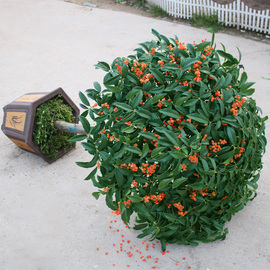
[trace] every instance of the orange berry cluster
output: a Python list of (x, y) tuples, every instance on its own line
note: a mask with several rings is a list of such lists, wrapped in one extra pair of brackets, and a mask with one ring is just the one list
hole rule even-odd
[(233, 101), (232, 107), (230, 111), (234, 116), (237, 116), (238, 112), (238, 109), (240, 109), (246, 100), (245, 98), (241, 98), (239, 94), (238, 96), (235, 96), (235, 99), (237, 100)]
[(222, 100), (223, 99), (223, 95), (221, 94), (219, 90), (217, 90), (215, 94), (216, 97), (213, 96), (215, 95), (211, 95), (211, 102), (216, 101), (214, 100), (221, 99)]
[[(158, 144), (157, 140), (152, 140), (149, 142), (155, 146), (153, 147), (158, 147), (159, 143)], [(152, 132), (151, 134), (154, 134), (157, 139), (159, 139), (160, 135), (155, 133), (156, 132)], [(141, 131), (144, 132), (146, 131), (146, 127), (143, 127), (145, 128)], [(142, 140), (145, 142), (148, 140), (144, 139)], [(152, 152), (152, 150), (148, 150), (151, 151), (148, 153)], [(149, 131), (148, 132), (150, 133)]]
[(110, 108), (109, 104), (107, 103), (108, 102), (104, 103), (100, 106), (105, 107), (108, 109)]
[(168, 63), (172, 63), (175, 62), (175, 54), (170, 55), (169, 56), (171, 59), (172, 60)]
[(183, 207), (179, 201), (178, 203), (174, 203), (173, 206), (177, 208), (179, 211), (178, 210), (178, 215), (185, 216), (187, 213), (187, 211), (183, 212), (184, 206)]
[(227, 144), (227, 141), (225, 140), (220, 139), (218, 143), (217, 141), (217, 143), (212, 140), (211, 142), (212, 144), (213, 145), (209, 146), (209, 150), (210, 150), (215, 153), (221, 150), (221, 145)]
[(174, 51), (174, 47), (171, 43), (169, 46), (167, 46), (168, 49), (172, 51), (173, 49)]
[(192, 200), (197, 201), (197, 200), (196, 196), (200, 195), (204, 197), (207, 196), (214, 196), (216, 195), (215, 192), (210, 193), (206, 191), (208, 191), (208, 189), (203, 190), (205, 191), (201, 190), (198, 190), (190, 189), (191, 194), (189, 195)]
[(126, 200), (128, 201), (123, 201), (124, 204), (126, 208), (129, 208), (132, 202), (130, 201), (132, 200)]
[(180, 47), (177, 47), (181, 50), (186, 50), (186, 47), (184, 42), (180, 42), (177, 40), (175, 40), (176, 44)]
[(230, 85), (226, 88), (224, 89), (228, 91), (231, 87), (232, 89), (232, 86)]
[(198, 163), (198, 159), (197, 155), (198, 155), (195, 151), (194, 155), (190, 156), (189, 159), (192, 163)]
[(126, 164), (121, 164), (120, 167), (121, 169), (125, 167), (128, 169), (130, 169), (135, 172), (138, 171), (138, 168), (136, 164), (134, 163), (129, 163), (128, 165)]
[(149, 79), (153, 77), (153, 75), (151, 74), (144, 74), (144, 72), (146, 69), (148, 65), (143, 62), (140, 63), (136, 61), (136, 62), (133, 63), (134, 67), (131, 68), (131, 71), (134, 71), (138, 78), (140, 79), (141, 83), (145, 83), (150, 80)]
[(242, 155), (242, 154), (246, 149), (242, 147), (239, 147), (239, 154), (234, 155), (234, 159), (236, 159)]
[(140, 167), (141, 171), (147, 175), (147, 177), (151, 177), (150, 176), (155, 173), (156, 169), (159, 165), (157, 163), (153, 163), (151, 166), (148, 162), (146, 163), (142, 163), (142, 167)]
[(184, 164), (182, 164), (181, 167), (183, 171), (186, 171), (187, 170), (187, 166)]
[(133, 179), (132, 184), (134, 187), (138, 187), (138, 183), (134, 180)]
[(140, 80), (141, 83), (147, 83), (152, 77), (153, 79), (153, 75), (151, 74), (147, 74), (143, 75), (143, 76)]
[(206, 52), (206, 56), (210, 56), (210, 55), (214, 49), (215, 48), (213, 48), (209, 46), (208, 46), (203, 50)]
[(149, 52), (152, 56), (153, 55), (156, 53), (156, 49), (155, 48), (151, 48)]
[(109, 140), (110, 141), (119, 141), (119, 138), (117, 138), (113, 135), (111, 135), (108, 133), (107, 132), (107, 137)]
[(148, 203), (151, 199), (155, 204), (159, 204), (162, 200), (166, 198), (166, 193), (162, 192), (163, 193), (160, 193), (157, 195), (152, 194), (148, 196), (149, 195), (144, 196), (143, 198), (145, 203)]
[(160, 64), (160, 68), (161, 70), (164, 66), (164, 61), (163, 60), (159, 60), (158, 63)]

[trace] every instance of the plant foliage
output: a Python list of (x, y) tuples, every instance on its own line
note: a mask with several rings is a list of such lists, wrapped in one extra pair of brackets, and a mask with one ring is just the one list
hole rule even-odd
[[(198, 241), (207, 242), (225, 238), (227, 231), (224, 225), (233, 215), (244, 207), (248, 201), (253, 199), (262, 167), (262, 156), (266, 147), (265, 124), (267, 117), (262, 118), (258, 115), (255, 100), (249, 97), (254, 91), (252, 87), (253, 83), (247, 82), (247, 72), (240, 72), (239, 61), (226, 51), (213, 48), (213, 42), (205, 41), (199, 44), (185, 44), (176, 37), (170, 39), (154, 30), (151, 30), (158, 40), (141, 43), (139, 48), (135, 49), (136, 55), (115, 59), (111, 65), (105, 62), (100, 62), (95, 66), (107, 72), (103, 80), (104, 90), (98, 82), (94, 82), (94, 88), (86, 90), (86, 95), (80, 92), (81, 106), (85, 109), (80, 118), (90, 134), (76, 137), (80, 140), (87, 139), (81, 144), (93, 159), (87, 162), (76, 162), (80, 167), (93, 168), (85, 180), (91, 179), (98, 191), (92, 194), (97, 198), (100, 194), (105, 195), (107, 205), (128, 225), (132, 214), (136, 212), (136, 221), (135, 230), (140, 230), (139, 239), (149, 235), (153, 238), (160, 239), (164, 251), (167, 243), (198, 245)], [(95, 126), (89, 126), (88, 116), (95, 122)], [(88, 97), (96, 102), (93, 106), (89, 105)]]
[(73, 137), (73, 135), (60, 131), (54, 127), (54, 122), (58, 120), (65, 121), (70, 123), (75, 121), (73, 114), (73, 109), (69, 105), (65, 104), (63, 100), (61, 94), (56, 97), (42, 104), (37, 108), (36, 113), (35, 122), (33, 130), (33, 140), (36, 145), (40, 148), (41, 152), (49, 158), (55, 158), (60, 150), (65, 149), (74, 145), (73, 143), (68, 140)]
[(217, 32), (221, 30), (223, 26), (223, 25), (220, 21), (219, 23), (218, 15), (214, 14), (206, 15), (208, 14), (201, 14), (193, 13), (191, 18), (189, 20), (191, 24), (192, 25), (196, 27), (205, 27), (210, 28), (215, 32)]

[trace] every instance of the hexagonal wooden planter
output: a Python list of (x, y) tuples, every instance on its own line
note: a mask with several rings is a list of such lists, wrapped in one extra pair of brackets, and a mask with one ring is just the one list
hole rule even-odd
[(37, 107), (49, 100), (61, 95), (64, 101), (68, 105), (73, 108), (73, 114), (75, 117), (75, 122), (78, 123), (79, 109), (71, 99), (67, 95), (61, 87), (51, 92), (44, 92), (28, 93), (10, 103), (3, 108), (4, 112), (4, 117), (2, 126), (2, 130), (6, 136), (10, 139), (19, 147), (25, 150), (35, 154), (41, 157), (50, 164), (62, 156), (66, 153), (75, 148), (75, 145), (69, 148), (64, 151), (64, 149), (59, 151), (56, 158), (48, 158), (41, 152), (39, 147), (33, 142), (33, 138), (32, 134), (35, 121), (35, 116)]

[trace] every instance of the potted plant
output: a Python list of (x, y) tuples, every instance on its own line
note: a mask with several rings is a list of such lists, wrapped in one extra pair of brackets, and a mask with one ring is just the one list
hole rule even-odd
[[(91, 161), (76, 163), (83, 168), (94, 168), (86, 178), (91, 180), (98, 191), (93, 193), (95, 198), (105, 195), (107, 205), (129, 226), (131, 214), (136, 213), (136, 224), (133, 229), (143, 231), (137, 237), (142, 238), (148, 235), (161, 241), (162, 250), (166, 250), (166, 243), (197, 245), (199, 241), (206, 242), (225, 239), (228, 230), (224, 226), (226, 222), (256, 196), (257, 183), (262, 167), (262, 157), (266, 147), (265, 128), (266, 117), (259, 116), (255, 100), (250, 97), (254, 92), (253, 83), (247, 82), (247, 72), (240, 72), (240, 61), (224, 50), (217, 50), (214, 46), (214, 39), (210, 42), (204, 41), (198, 44), (185, 44), (176, 37), (170, 39), (154, 30), (151, 30), (158, 40), (141, 43), (141, 48), (134, 49), (137, 54), (115, 59), (111, 65), (101, 61), (95, 66), (106, 71), (103, 83), (105, 87), (103, 91), (99, 82), (94, 82), (94, 88), (86, 90), (86, 95), (80, 92), (81, 106), (86, 110), (81, 114), (80, 119), (88, 135), (78, 135), (73, 138), (78, 141), (86, 140), (80, 144), (93, 156)], [(95, 126), (90, 126), (88, 116), (95, 122)], [(95, 104), (90, 104), (88, 98), (94, 100)]]
[(57, 120), (61, 120), (69, 122), (78, 122), (79, 109), (77, 107), (64, 91), (63, 89), (59, 88), (51, 92), (46, 92), (28, 93), (10, 103), (4, 107), (4, 119), (2, 127), (3, 132), (18, 146), (23, 149), (36, 154), (40, 156), (49, 163), (51, 163), (75, 147), (75, 143), (68, 140), (73, 136), (71, 135), (60, 131), (54, 127), (54, 122)]

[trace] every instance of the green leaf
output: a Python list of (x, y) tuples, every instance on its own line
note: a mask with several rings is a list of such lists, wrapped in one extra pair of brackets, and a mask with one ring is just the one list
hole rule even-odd
[(101, 62), (97, 62), (99, 63), (94, 66), (97, 68), (98, 70), (98, 68), (103, 70), (107, 72), (110, 70), (110, 66), (105, 62), (99, 61)]
[(168, 178), (161, 180), (158, 186), (159, 189), (161, 189), (168, 185), (172, 180), (172, 178)]
[(106, 87), (108, 87), (110, 85), (116, 85), (119, 81), (121, 77), (120, 75), (116, 75), (111, 77), (108, 79), (107, 80), (104, 76), (104, 82), (103, 82)]
[(127, 77), (126, 78), (136, 85), (139, 85), (140, 84), (140, 80), (139, 79), (136, 75), (132, 73), (128, 73)]
[(245, 72), (243, 72), (241, 76), (241, 78), (239, 84), (240, 88), (247, 80), (247, 73)]
[(114, 203), (112, 198), (113, 192), (112, 188), (111, 190), (110, 188), (106, 196), (105, 200), (108, 207), (113, 210), (116, 210), (116, 207)]
[(132, 202), (137, 203), (142, 201), (142, 198), (138, 196), (135, 196), (127, 195), (127, 198), (132, 201)]
[(80, 135), (76, 135), (69, 139), (70, 142), (74, 142), (81, 141), (87, 138), (87, 135), (81, 134)]
[(148, 153), (149, 151), (149, 147), (147, 143), (146, 142), (143, 146), (143, 147), (141, 155), (140, 159), (141, 157), (141, 159), (145, 157)]
[(188, 97), (184, 96), (185, 97), (181, 96), (179, 97), (178, 98), (174, 100), (174, 103), (175, 107), (181, 106), (185, 101), (189, 99)]
[(97, 156), (99, 155), (94, 155), (94, 156), (90, 162), (76, 162), (77, 165), (84, 168), (89, 168), (95, 166), (97, 162), (99, 157)]
[(208, 117), (209, 119), (210, 115), (210, 108), (207, 102), (206, 102), (202, 100), (200, 101), (201, 105), (203, 111), (207, 118)]
[(125, 128), (122, 130), (122, 132), (126, 133), (130, 134), (128, 133), (133, 133), (135, 130), (134, 126), (129, 126)]
[(99, 192), (93, 192), (92, 195), (95, 199), (98, 199), (101, 193)]
[(212, 44), (210, 43), (212, 42), (203, 42), (199, 44), (196, 46), (196, 51), (203, 51), (204, 48)]
[(156, 140), (157, 139), (154, 134), (153, 134), (149, 132), (140, 132), (139, 135), (140, 135), (151, 140)]
[(104, 84), (107, 89), (112, 92), (115, 93), (121, 92), (122, 90), (120, 87), (107, 85), (108, 84)]
[(233, 145), (236, 145), (236, 134), (234, 130), (235, 129), (230, 128), (232, 127), (227, 127), (227, 134), (229, 138), (229, 139)]
[(86, 96), (80, 91), (79, 94), (80, 99), (84, 105), (85, 104), (86, 106), (90, 106), (90, 104)]
[(95, 146), (87, 142), (82, 142), (81, 145), (92, 154), (96, 152), (96, 150)]
[(165, 36), (161, 34), (160, 35), (161, 39), (165, 42), (168, 47), (170, 44), (170, 43), (169, 39)]
[(83, 180), (88, 180), (92, 179), (95, 175), (97, 171), (97, 166), (96, 168)]
[(219, 80), (217, 82), (214, 88), (212, 89), (215, 90), (222, 88), (224, 86), (225, 80), (224, 76), (221, 76)]
[(227, 60), (228, 60), (233, 64), (238, 64), (238, 60), (232, 56), (232, 55), (221, 50), (216, 50), (217, 53), (222, 57)]
[(144, 118), (148, 119), (152, 119), (152, 116), (151, 112), (148, 111), (144, 109), (140, 108), (140, 109), (136, 111), (137, 114)]
[(180, 143), (180, 141), (177, 136), (174, 132), (167, 130), (165, 130), (163, 131), (167, 138), (172, 142), (174, 146), (178, 146), (182, 145)]
[(174, 214), (167, 213), (163, 213), (163, 216), (167, 219), (172, 222), (175, 222), (177, 218)]
[(183, 159), (186, 155), (185, 154), (180, 152), (181, 151), (169, 151), (169, 154), (175, 158), (178, 159)]
[(163, 98), (168, 94), (164, 93), (166, 94), (161, 93), (163, 94), (157, 94), (153, 97), (152, 102), (152, 104), (154, 104), (160, 100), (161, 99)]
[(208, 164), (205, 159), (201, 158), (200, 159), (201, 161), (204, 169), (205, 171), (209, 171), (209, 167)]
[(207, 117), (201, 114), (195, 113), (193, 113), (186, 116), (189, 118), (190, 118), (195, 121), (203, 124), (208, 124), (209, 120)]
[(155, 157), (157, 155), (161, 152), (167, 148), (165, 147), (157, 147), (154, 149), (153, 150), (151, 153), (151, 158)]
[(156, 36), (160, 41), (161, 39), (161, 37), (159, 33), (154, 29), (152, 29), (152, 34)]
[(136, 108), (140, 103), (143, 97), (143, 91), (139, 90), (139, 91), (131, 101), (131, 106), (134, 108)]
[(126, 146), (126, 150), (133, 153), (140, 155), (142, 154), (141, 150), (137, 147), (132, 146), (128, 146), (127, 148)]
[(165, 78), (165, 77), (162, 72), (161, 73), (158, 69), (150, 68), (149, 70), (156, 79), (162, 84), (164, 84)]
[(85, 131), (85, 132), (90, 133), (90, 128), (91, 130), (90, 124), (86, 118), (84, 116), (80, 115), (79, 118), (79, 119), (82, 124)]
[(129, 105), (125, 103), (119, 102), (114, 102), (114, 106), (115, 106), (129, 112), (133, 111), (133, 108)]
[(101, 87), (99, 83), (95, 81), (93, 84), (95, 89), (99, 92), (101, 92)]
[(175, 180), (174, 181), (172, 187), (172, 188), (176, 188), (186, 181), (188, 179), (184, 177), (180, 177), (182, 178), (179, 178)]
[(158, 111), (163, 114), (173, 118), (178, 119), (180, 118), (180, 114), (176, 111), (172, 109), (166, 108), (167, 109), (162, 109)]
[(140, 90), (140, 88), (138, 87), (134, 87), (132, 90), (127, 93), (126, 98), (128, 101), (130, 99), (137, 94)]

